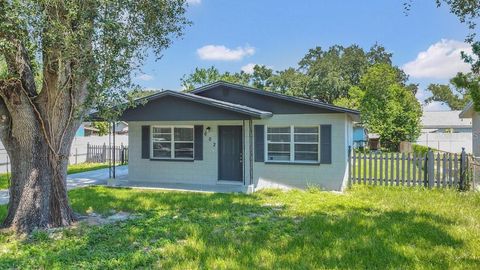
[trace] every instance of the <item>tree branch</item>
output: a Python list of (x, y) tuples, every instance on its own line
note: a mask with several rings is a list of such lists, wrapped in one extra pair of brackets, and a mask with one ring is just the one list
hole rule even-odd
[(20, 79), (22, 83), (23, 89), (25, 89), (28, 94), (28, 96), (33, 97), (37, 95), (37, 92), (35, 82), (35, 78), (29, 57), (28, 52), (24, 45), (17, 39), (13, 39), (12, 43), (15, 49), (5, 51), (4, 54), (5, 58), (8, 68), (9, 73), (16, 77)]

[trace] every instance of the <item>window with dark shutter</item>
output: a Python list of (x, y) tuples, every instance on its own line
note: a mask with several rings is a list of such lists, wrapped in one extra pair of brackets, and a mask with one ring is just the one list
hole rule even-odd
[(255, 125), (254, 128), (254, 142), (255, 146), (254, 153), (254, 158), (255, 162), (263, 162), (264, 160), (264, 151), (265, 129), (264, 125)]
[(149, 159), (150, 157), (150, 126), (142, 126), (141, 129), (141, 158), (144, 159)]
[(325, 164), (331, 164), (332, 162), (332, 126), (330, 125), (321, 125), (320, 135), (321, 139), (320, 140), (321, 146), (320, 159), (320, 163)]
[(203, 125), (195, 125), (194, 128), (194, 137), (195, 135), (194, 142), (195, 146), (194, 147), (195, 151), (195, 155), (194, 159), (197, 160), (203, 160)]

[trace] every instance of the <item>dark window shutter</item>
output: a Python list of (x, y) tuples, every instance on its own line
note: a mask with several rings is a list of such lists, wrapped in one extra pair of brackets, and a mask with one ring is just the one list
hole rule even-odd
[(255, 150), (254, 158), (255, 162), (264, 162), (264, 146), (265, 140), (264, 136), (265, 132), (265, 126), (263, 125), (255, 125), (254, 128), (254, 142), (255, 147), (254, 152)]
[(142, 159), (149, 159), (150, 157), (150, 126), (142, 126), (141, 129), (141, 136), (142, 140), (141, 145), (142, 150), (141, 151), (141, 155)]
[(320, 142), (321, 146), (320, 151), (320, 163), (323, 164), (331, 164), (332, 162), (332, 126), (330, 125), (321, 125), (320, 128)]
[(203, 125), (195, 125), (194, 128), (194, 159), (197, 160), (203, 160)]

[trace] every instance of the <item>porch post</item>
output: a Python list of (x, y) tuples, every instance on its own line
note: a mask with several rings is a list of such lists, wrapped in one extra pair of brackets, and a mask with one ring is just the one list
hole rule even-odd
[(109, 158), (109, 179), (112, 178), (112, 171), (111, 154), (111, 148), (112, 150), (111, 144), (112, 128), (111, 123), (112, 122), (108, 121), (108, 125), (109, 133), (108, 131), (109, 139), (109, 149), (110, 153)]
[(249, 130), (249, 179), (249, 184), (252, 185), (253, 185), (253, 163), (254, 165), (253, 158), (253, 128), (252, 119), (250, 118), (248, 122), (249, 124), (248, 128)]
[(116, 176), (116, 166), (115, 161), (116, 163), (115, 157), (116, 153), (115, 136), (115, 122), (113, 122), (112, 125), (113, 129), (112, 127), (113, 133), (113, 163), (112, 161), (113, 165), (113, 179), (117, 178), (116, 177), (115, 174)]

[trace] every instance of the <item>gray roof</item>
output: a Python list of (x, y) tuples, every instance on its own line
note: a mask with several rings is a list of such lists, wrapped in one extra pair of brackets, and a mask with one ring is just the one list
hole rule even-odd
[(143, 100), (148, 101), (154, 100), (166, 96), (172, 96), (203, 104), (227, 110), (232, 111), (243, 114), (260, 118), (267, 118), (272, 116), (272, 113), (270, 112), (260, 110), (246, 106), (232, 103), (218, 100), (205, 97), (189, 93), (172, 91), (173, 90), (165, 90), (158, 93), (148, 96), (139, 99), (139, 101)]
[(223, 81), (220, 81), (203, 86), (192, 91), (193, 94), (198, 94), (202, 92), (207, 91), (216, 87), (220, 86), (224, 86), (254, 93), (267, 96), (281, 99), (293, 102), (312, 106), (333, 111), (338, 112), (346, 113), (350, 115), (358, 122), (360, 113), (359, 111), (337, 106), (314, 100), (307, 99), (298, 97), (289, 96), (269, 91), (262, 90), (242, 85), (227, 82)]
[(473, 101), (470, 101), (460, 113), (459, 116), (461, 118), (472, 118), (473, 116), (474, 110)]
[(427, 111), (423, 112), (423, 115), (421, 119), (422, 127), (424, 129), (450, 128), (472, 128), (472, 123), (471, 119), (463, 119), (459, 116), (461, 111), (456, 110), (454, 111)]

